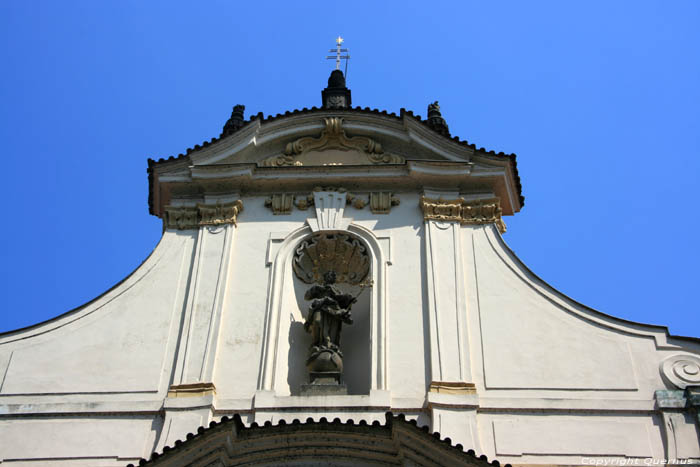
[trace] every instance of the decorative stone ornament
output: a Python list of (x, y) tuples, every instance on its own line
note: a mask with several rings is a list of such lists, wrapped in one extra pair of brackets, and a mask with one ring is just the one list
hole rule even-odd
[(397, 197), (388, 192), (370, 192), (370, 209), (372, 213), (377, 214), (388, 214), (392, 206), (398, 205), (401, 201)]
[(343, 219), (344, 208), (347, 203), (347, 193), (344, 189), (340, 189), (332, 191), (318, 187), (313, 191), (314, 203), (317, 218), (318, 230), (337, 230), (342, 228), (348, 222)]
[(343, 74), (340, 70), (336, 69), (331, 72), (328, 81), (328, 87), (322, 90), (322, 100), (324, 108), (335, 109), (343, 109), (351, 106), (351, 91), (347, 88), (345, 76)]
[(661, 373), (667, 380), (680, 389), (684, 389), (690, 386), (700, 386), (700, 357), (688, 354), (677, 354), (667, 358), (661, 363), (660, 367)]
[(210, 225), (233, 224), (235, 225), (238, 213), (244, 208), (241, 200), (238, 200), (232, 203), (211, 205), (198, 204), (198, 206), (200, 217), (199, 225), (202, 226)]
[(370, 267), (370, 262), (367, 250), (361, 241), (349, 235), (341, 233), (318, 233), (300, 243), (295, 252), (293, 262), (293, 269), (298, 278), (306, 283), (322, 283), (324, 274), (329, 271), (333, 271), (337, 274), (335, 282), (356, 285), (361, 284), (367, 278)]
[(221, 136), (223, 137), (228, 136), (234, 133), (245, 125), (244, 115), (245, 105), (234, 105), (231, 116), (224, 126)]
[(427, 125), (435, 131), (440, 134), (449, 138), (450, 134), (449, 129), (444, 118), (442, 117), (438, 100), (433, 103), (428, 105), (428, 112)]
[(499, 198), (480, 199), (467, 201), (463, 198), (452, 200), (445, 200), (441, 198), (436, 199), (423, 196), (421, 199), (420, 204), (425, 220), (434, 220), (446, 222), (458, 222), (462, 224), (482, 224), (495, 223), (501, 233), (505, 233), (506, 227), (501, 218), (502, 211)]
[(165, 209), (164, 223), (166, 228), (177, 229), (181, 230), (198, 228), (198, 211), (196, 208), (188, 207), (178, 207), (166, 206)]
[(265, 202), (265, 206), (270, 208), (273, 212), (274, 215), (285, 215), (291, 213), (293, 203), (295, 198), (294, 195), (283, 193), (281, 194), (274, 194), (269, 198)]
[[(273, 194), (265, 200), (265, 206), (271, 209), (275, 215), (283, 215), (290, 214), (294, 205), (303, 212), (312, 206), (317, 206), (316, 197), (323, 201), (319, 205), (322, 212), (329, 213), (330, 207), (340, 213), (343, 202), (340, 198), (345, 197), (345, 204), (360, 210), (369, 204), (371, 211), (375, 214), (388, 214), (392, 206), (399, 205), (400, 199), (389, 192), (372, 192), (367, 196), (360, 196), (347, 192), (344, 188), (316, 187), (312, 193), (307, 195), (284, 193)], [(332, 222), (323, 222), (319, 223), (321, 230), (336, 227)]]
[[(270, 157), (262, 161), (262, 165), (270, 167), (304, 165), (299, 158), (312, 152), (317, 152), (329, 150), (352, 151), (364, 154), (368, 162), (372, 164), (400, 164), (406, 161), (398, 155), (385, 153), (380, 143), (368, 137), (360, 136), (348, 137), (343, 130), (343, 119), (339, 117), (324, 118), (325, 128), (319, 137), (303, 137), (287, 144), (283, 155)], [(343, 165), (334, 161), (333, 165)]]
[(229, 203), (209, 205), (205, 204), (199, 204), (195, 207), (189, 207), (181, 206), (177, 207), (171, 206), (166, 206), (164, 219), (165, 227), (167, 228), (183, 230), (190, 229), (196, 229), (201, 226), (207, 226), (227, 224), (232, 224), (236, 225), (237, 216), (243, 209), (243, 204), (241, 200)]

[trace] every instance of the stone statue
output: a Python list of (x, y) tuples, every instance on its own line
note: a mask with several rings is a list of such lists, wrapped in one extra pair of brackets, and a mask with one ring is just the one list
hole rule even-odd
[(435, 101), (435, 102), (428, 105), (428, 117), (439, 115), (441, 115), (440, 107), (438, 101)]
[(449, 137), (450, 135), (448, 126), (445, 120), (442, 116), (440, 106), (437, 100), (435, 102), (428, 105), (428, 117), (426, 122), (428, 126), (440, 134)]
[(311, 379), (311, 385), (331, 385), (340, 386), (343, 367), (342, 354), (339, 349), (342, 324), (352, 324), (351, 309), (352, 304), (358, 299), (350, 294), (341, 292), (334, 284), (336, 280), (336, 272), (328, 271), (323, 275), (324, 285), (314, 285), (305, 293), (304, 300), (312, 300), (304, 325), (305, 330), (313, 335), (307, 365)]

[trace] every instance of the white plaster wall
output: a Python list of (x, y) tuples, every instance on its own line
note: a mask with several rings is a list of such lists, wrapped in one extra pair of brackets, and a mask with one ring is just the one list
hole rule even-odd
[(150, 417), (132, 415), (119, 417), (94, 416), (86, 417), (74, 417), (0, 420), (0, 463), (7, 463), (11, 465), (80, 465), (103, 466), (121, 466), (139, 459), (153, 447), (155, 437), (154, 422)]
[(582, 457), (631, 457), (664, 459), (664, 451), (659, 428), (653, 417), (634, 414), (597, 414), (560, 414), (544, 416), (536, 414), (490, 414), (480, 416), (481, 433), (490, 454), (502, 462), (521, 463), (547, 463), (576, 465), (582, 463)]
[[(307, 286), (296, 280), (290, 268), (285, 274), (278, 354), (273, 391), (260, 391), (273, 262), (281, 242), (315, 216), (314, 209), (276, 216), (264, 205), (265, 197), (242, 197), (245, 209), (231, 230), (167, 231), (151, 257), (119, 286), (80, 309), (31, 329), (0, 336), (0, 437), (11, 443), (0, 443), (0, 460), (66, 456), (77, 460), (94, 455), (96, 465), (119, 465), (123, 458), (147, 457), (155, 445), (161, 448), (215, 417), (238, 412), (257, 422), (313, 418), (383, 420), (384, 411), (404, 412), (463, 445), (508, 463), (578, 463), (581, 455), (663, 457), (668, 446), (653, 396), (656, 390), (675, 388), (659, 373), (662, 360), (677, 354), (700, 355), (700, 345), (673, 339), (657, 328), (621, 322), (588, 309), (547, 286), (515, 258), (493, 226), (450, 226), (428, 239), (417, 193), (399, 193), (401, 203), (384, 216), (346, 206), (344, 216), (368, 231), (378, 240), (385, 262), (388, 387), (386, 391), (353, 390), (356, 394), (340, 398), (307, 398), (291, 396), (306, 373), (298, 357), (305, 354), (308, 336), (299, 330), (309, 305), (298, 299)], [(437, 379), (433, 360), (438, 347), (447, 382), (475, 383), (476, 393), (467, 396), (427, 393), (430, 382)], [(170, 384), (214, 382), (216, 394), (190, 398), (165, 397)], [(678, 418), (684, 424), (679, 452), (692, 458), (700, 449), (692, 438), (695, 428), (691, 417)], [(461, 323), (464, 329), (444, 328), (451, 338), (431, 343), (430, 312), (445, 323)], [(360, 325), (343, 332), (346, 346), (365, 338)], [(457, 256), (461, 260), (429, 277), (430, 265)], [(430, 305), (431, 287), (443, 294), (455, 292), (453, 298)], [(355, 313), (369, 313), (369, 291), (365, 294)], [(44, 449), (33, 453), (25, 440), (30, 438)], [(296, 355), (295, 368), (287, 367), (291, 355)], [(346, 350), (347, 361), (361, 353)], [(441, 255), (438, 261), (429, 256), (432, 250)], [(82, 448), (76, 439), (89, 440)]]
[[(293, 210), (291, 215), (272, 216), (272, 211), (264, 206), (264, 197), (243, 198), (245, 211), (238, 224), (233, 252), (231, 275), (225, 299), (215, 368), (214, 381), (219, 397), (235, 399), (252, 398), (257, 388), (261, 362), (263, 337), (265, 326), (265, 314), (268, 301), (268, 290), (271, 279), (268, 248), (276, 246), (270, 242), (271, 237), (279, 241), (303, 225), (306, 219), (312, 215), (312, 210), (305, 211)], [(296, 320), (301, 319), (298, 309), (291, 309), (289, 313), (297, 313)]]
[(0, 352), (5, 358), (0, 360), (8, 362), (2, 372), (3, 377), (0, 396), (23, 394), (69, 394), (158, 392), (166, 389), (172, 366), (172, 354), (177, 336), (194, 236), (190, 233), (167, 232), (149, 259), (121, 284), (93, 302), (53, 321), (27, 330), (0, 337)]

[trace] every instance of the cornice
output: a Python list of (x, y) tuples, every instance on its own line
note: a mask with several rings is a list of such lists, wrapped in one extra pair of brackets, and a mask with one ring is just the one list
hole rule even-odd
[(173, 204), (171, 200), (199, 198), (204, 195), (227, 193), (244, 193), (248, 196), (258, 194), (266, 196), (276, 193), (298, 193), (309, 192), (317, 186), (333, 185), (350, 187), (356, 192), (383, 192), (404, 193), (408, 191), (423, 191), (426, 187), (463, 193), (491, 193), (501, 199), (501, 207), (505, 216), (513, 214), (512, 204), (508, 202), (511, 196), (507, 191), (507, 167), (482, 168), (470, 162), (410, 160), (403, 164), (386, 164), (264, 167), (253, 163), (192, 166), (188, 168), (189, 174), (181, 173), (164, 176), (160, 183), (159, 199), (163, 199), (163, 205), (154, 204), (154, 212), (161, 217), (164, 211), (164, 204)]
[(453, 161), (481, 161), (487, 165), (492, 164), (503, 167), (510, 167), (504, 174), (510, 202), (504, 201), (504, 208), (517, 212), (524, 204), (515, 156), (486, 150), (455, 137), (450, 138), (435, 131), (419, 116), (402, 108), (399, 115), (374, 109), (356, 107), (348, 109), (301, 109), (265, 118), (261, 113), (254, 115), (240, 128), (230, 135), (212, 139), (187, 150), (185, 154), (156, 161), (149, 160), (149, 206), (152, 214), (161, 215), (162, 207), (158, 207), (160, 196), (153, 192), (159, 190), (162, 183), (171, 181), (161, 178), (175, 171), (179, 177), (183, 168), (218, 163), (225, 160), (231, 160), (242, 151), (249, 155), (250, 148), (257, 148), (267, 144), (282, 144), (287, 137), (291, 143), (296, 135), (298, 139), (315, 134), (324, 127), (323, 118), (345, 118), (344, 128), (352, 134), (348, 139), (363, 135), (370, 139), (383, 136), (404, 144), (414, 144), (437, 156)]

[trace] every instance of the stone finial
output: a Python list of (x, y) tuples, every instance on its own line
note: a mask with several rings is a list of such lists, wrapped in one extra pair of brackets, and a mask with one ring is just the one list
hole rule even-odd
[(239, 104), (234, 106), (230, 117), (226, 123), (223, 128), (222, 137), (228, 136), (234, 133), (244, 125), (244, 114), (245, 106)]
[(444, 136), (450, 137), (449, 129), (444, 118), (442, 117), (438, 100), (433, 103), (428, 105), (428, 112), (427, 125), (437, 132)]
[(351, 91), (346, 86), (346, 81), (342, 71), (337, 69), (332, 71), (328, 80), (328, 87), (322, 90), (322, 102), (324, 108), (339, 109), (350, 108), (351, 104)]

